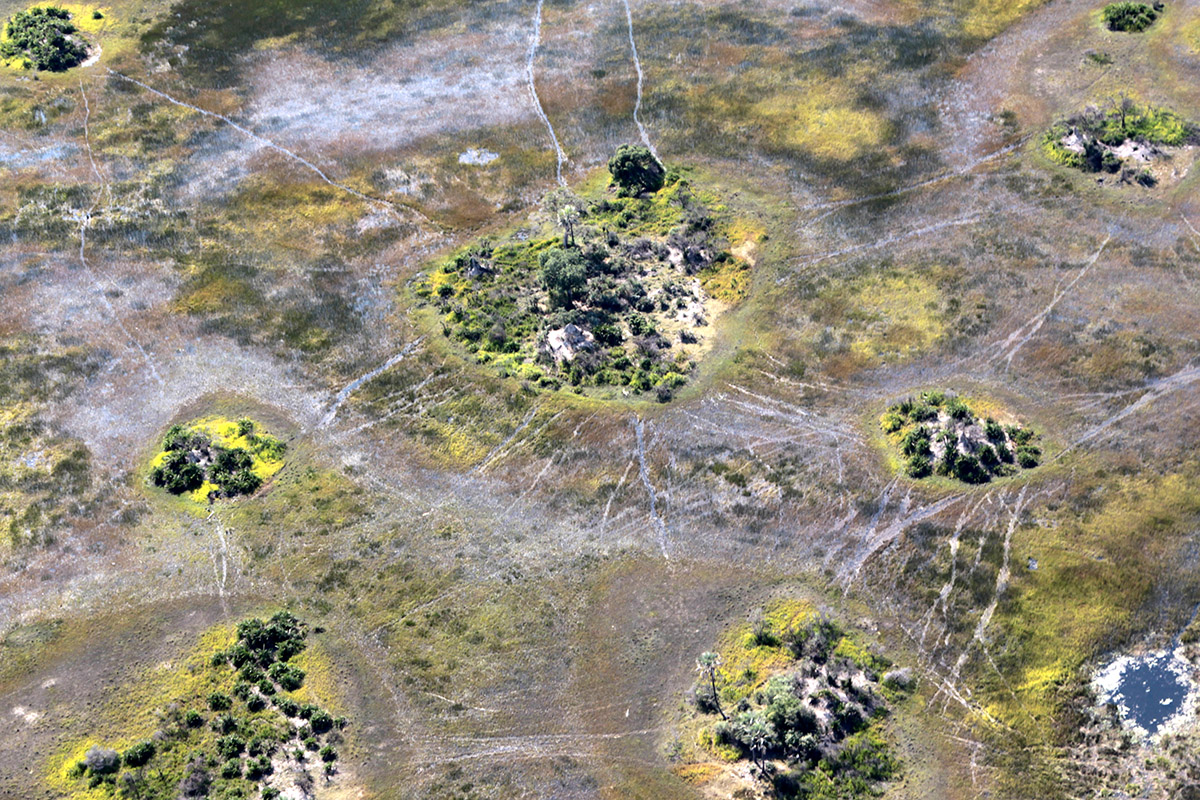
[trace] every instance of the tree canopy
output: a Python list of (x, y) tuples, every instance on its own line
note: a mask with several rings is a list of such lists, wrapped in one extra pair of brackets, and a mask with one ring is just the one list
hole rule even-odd
[(541, 271), (542, 280), (549, 293), (551, 302), (554, 307), (563, 308), (569, 307), (579, 297), (586, 285), (587, 271), (586, 263), (578, 250), (555, 248), (542, 256)]
[(635, 145), (621, 145), (608, 162), (608, 168), (622, 195), (635, 196), (644, 192), (657, 192), (665, 185), (665, 169), (647, 147)]

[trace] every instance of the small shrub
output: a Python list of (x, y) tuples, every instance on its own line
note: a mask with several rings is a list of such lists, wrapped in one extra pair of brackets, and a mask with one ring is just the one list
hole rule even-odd
[(261, 695), (253, 694), (246, 700), (247, 709), (253, 713), (260, 712), (266, 708), (267, 702)]
[(333, 747), (326, 745), (320, 749), (319, 754), (321, 760), (327, 763), (331, 763), (337, 760), (338, 756), (337, 752)]
[(122, 759), (125, 765), (129, 767), (140, 767), (147, 763), (156, 754), (156, 748), (153, 742), (149, 741), (142, 741), (130, 746), (123, 754)]
[(246, 741), (236, 734), (231, 734), (220, 737), (216, 744), (217, 751), (222, 758), (229, 759), (234, 758), (242, 753), (246, 746)]
[(55, 72), (65, 71), (82, 63), (87, 57), (87, 48), (77, 35), (78, 29), (70, 20), (72, 15), (64, 9), (53, 7), (36, 7), (25, 11), (18, 12), (9, 19), (6, 26), (7, 41), (0, 44), (0, 57), (7, 59), (23, 57), (37, 69)]
[(235, 758), (231, 758), (223, 764), (220, 772), (220, 776), (225, 779), (236, 779), (242, 777), (242, 763), (240, 759)]
[(220, 692), (212, 692), (207, 699), (210, 710), (215, 711), (224, 711), (230, 709), (232, 705), (232, 699), (227, 695)]
[(918, 479), (925, 478), (932, 474), (933, 469), (929, 459), (926, 455), (919, 454), (911, 457), (907, 463), (906, 468), (906, 472), (910, 477)]
[(203, 716), (197, 711), (193, 709), (186, 712), (184, 716), (184, 724), (189, 728), (198, 728), (203, 726), (204, 720)]

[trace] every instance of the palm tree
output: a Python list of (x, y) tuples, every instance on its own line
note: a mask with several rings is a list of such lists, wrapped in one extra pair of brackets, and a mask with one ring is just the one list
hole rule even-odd
[(701, 654), (697, 660), (697, 670), (709, 679), (713, 695), (713, 699), (718, 711), (723, 719), (729, 720), (721, 706), (715, 681), (718, 669), (721, 663), (720, 654), (709, 651)]

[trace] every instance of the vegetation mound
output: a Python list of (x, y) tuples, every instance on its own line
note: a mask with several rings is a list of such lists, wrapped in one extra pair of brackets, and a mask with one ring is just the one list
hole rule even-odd
[(1170, 110), (1140, 105), (1128, 97), (1111, 100), (1106, 108), (1090, 108), (1081, 114), (1057, 123), (1049, 129), (1043, 138), (1043, 152), (1056, 163), (1089, 172), (1120, 173), (1122, 182), (1150, 186), (1157, 182), (1147, 167), (1163, 155), (1162, 148), (1177, 147), (1200, 142), (1200, 128)]
[(167, 431), (162, 444), (162, 449), (151, 464), (150, 481), (175, 495), (188, 494), (197, 502), (209, 502), (215, 499), (254, 493), (268, 479), (282, 468), (286, 445), (275, 437), (260, 431), (253, 420), (242, 418), (235, 422), (221, 418), (208, 418), (188, 426), (174, 425)]
[(341, 733), (348, 721), (334, 717), (322, 707), (289, 696), (304, 685), (305, 671), (289, 661), (306, 649), (307, 628), (295, 615), (280, 611), (267, 620), (251, 618), (238, 623), (236, 643), (211, 655), (197, 684), (211, 689), (208, 694), (168, 705), (157, 715), (161, 726), (151, 736), (131, 743), (122, 751), (93, 744), (80, 759), (67, 768), (67, 777), (107, 796), (151, 800), (210, 797), (223, 798), (310, 796), (314, 785), (308, 763), (318, 763), (325, 775), (335, 774)]
[(699, 738), (717, 755), (728, 761), (751, 760), (755, 776), (768, 786), (773, 796), (784, 798), (833, 798), (875, 796), (882, 784), (899, 775), (900, 764), (879, 732), (877, 722), (888, 714), (886, 695), (896, 696), (910, 688), (911, 678), (906, 670), (887, 671), (891, 662), (856, 645), (834, 621), (813, 614), (777, 632), (766, 618), (760, 619), (748, 634), (745, 649), (765, 652), (758, 660), (776, 667), (766, 676), (748, 667), (735, 677), (725, 667), (726, 662), (718, 652), (703, 653), (696, 662), (700, 676), (694, 690), (695, 706), (709, 721)]
[(88, 57), (88, 48), (71, 19), (71, 13), (61, 7), (35, 7), (18, 13), (8, 19), (4, 29), (5, 36), (0, 42), (0, 57), (5, 60), (22, 59), (24, 68), (56, 72), (61, 72), (81, 64)]
[(716, 197), (696, 189), (677, 173), (666, 174), (647, 150), (625, 146), (610, 161), (611, 188), (580, 195), (559, 189), (545, 197), (545, 215), (498, 242), (479, 242), (447, 260), (416, 283), (415, 293), (439, 313), (444, 335), (462, 344), (480, 363), (493, 364), (503, 376), (515, 376), (546, 388), (621, 387), (632, 393), (651, 392), (663, 403), (686, 381), (702, 351), (712, 321), (723, 305), (738, 302), (748, 290), (748, 262), (730, 253), (730, 221), (724, 219)]
[(1109, 30), (1121, 32), (1143, 32), (1152, 25), (1164, 7), (1163, 2), (1155, 2), (1152, 6), (1146, 3), (1132, 2), (1118, 2), (1106, 5), (1102, 11), (1102, 19)]
[(974, 484), (985, 483), (993, 478), (1014, 475), (1021, 469), (1031, 469), (1039, 465), (1042, 453), (1037, 441), (1040, 437), (1031, 430), (1015, 424), (1002, 425), (990, 416), (981, 421), (966, 402), (951, 392), (931, 391), (922, 394), (920, 399), (908, 398), (890, 407), (881, 417), (881, 428), (906, 459), (905, 472), (911, 477), (919, 479), (935, 474)]

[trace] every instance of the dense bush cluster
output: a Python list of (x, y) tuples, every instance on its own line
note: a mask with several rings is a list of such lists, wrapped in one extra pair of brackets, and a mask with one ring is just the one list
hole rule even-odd
[(307, 628), (292, 614), (280, 611), (267, 620), (253, 618), (239, 622), (237, 642), (212, 656), (208, 666), (222, 683), (232, 684), (230, 691), (213, 691), (194, 708), (185, 709), (174, 703), (160, 713), (161, 727), (151, 738), (130, 745), (123, 753), (94, 745), (72, 769), (72, 775), (94, 787), (108, 786), (119, 796), (150, 800), (173, 800), (177, 798), (217, 798), (280, 797), (282, 780), (275, 773), (280, 761), (296, 765), (296, 784), (307, 797), (313, 781), (305, 766), (313, 760), (326, 775), (336, 773), (337, 749), (346, 721), (311, 703), (300, 703), (285, 694), (303, 686), (305, 671), (288, 661), (306, 648)]
[[(1200, 142), (1200, 128), (1169, 110), (1139, 104), (1127, 96), (1110, 101), (1106, 108), (1090, 108), (1083, 113), (1052, 126), (1043, 137), (1043, 152), (1057, 163), (1089, 172), (1121, 173), (1123, 181), (1153, 186), (1154, 178), (1142, 166), (1158, 146), (1180, 146)], [(1131, 145), (1138, 145), (1146, 157), (1136, 162), (1118, 150), (1131, 150)]]
[(463, 344), (480, 362), (493, 364), (503, 375), (517, 377), (546, 388), (597, 386), (625, 387), (636, 394), (653, 391), (659, 400), (668, 400), (695, 366), (684, 347), (699, 341), (694, 328), (706, 324), (704, 277), (739, 263), (729, 252), (711, 208), (678, 175), (662, 176), (634, 153), (615, 156), (616, 174), (640, 188), (587, 200), (560, 190), (548, 196), (545, 205), (563, 234), (539, 239), (523, 229), (499, 243), (482, 242), (455, 256), (418, 282), (415, 291), (440, 313), (444, 335)]
[(203, 430), (175, 424), (167, 431), (162, 444), (163, 453), (158, 464), (151, 469), (150, 477), (154, 485), (163, 487), (175, 495), (194, 491), (209, 483), (215, 487), (210, 493), (210, 497), (231, 497), (254, 493), (262, 485), (262, 479), (254, 470), (256, 458), (274, 461), (281, 459), (287, 446), (274, 437), (256, 432), (254, 421), (242, 419), (237, 422), (237, 434), (248, 442), (249, 449), (241, 447), (225, 447), (214, 441), (212, 436)]
[(1019, 468), (1030, 469), (1039, 465), (1042, 453), (1037, 441), (1039, 437), (1031, 430), (1018, 425), (1002, 425), (990, 417), (981, 421), (964, 401), (952, 393), (930, 391), (922, 394), (919, 399), (908, 398), (890, 407), (881, 419), (881, 427), (899, 447), (906, 460), (906, 472), (911, 478), (924, 478), (936, 473), (973, 484), (985, 483), (993, 478), (1016, 474)]
[(6, 39), (0, 43), (0, 58), (7, 59), (23, 58), (27, 68), (49, 71), (64, 71), (81, 63), (87, 58), (88, 48), (78, 35), (78, 29), (71, 21), (71, 14), (64, 9), (56, 7), (37, 7), (17, 13), (8, 20), (5, 27)]
[(1134, 2), (1117, 2), (1106, 5), (1101, 12), (1103, 21), (1110, 30), (1122, 32), (1142, 32), (1151, 26), (1165, 6), (1162, 2), (1155, 2), (1152, 6), (1146, 3)]
[(788, 798), (860, 797), (876, 794), (879, 785), (898, 775), (899, 765), (884, 741), (872, 729), (873, 721), (887, 715), (878, 672), (889, 664), (879, 656), (869, 656), (865, 665), (838, 653), (846, 635), (837, 624), (826, 618), (817, 618), (777, 635), (756, 628), (752, 635), (754, 646), (784, 650), (795, 662), (786, 671), (773, 675), (755, 691), (740, 699), (728, 715), (721, 706), (713, 666), (716, 654), (706, 653), (699, 662), (703, 674), (695, 689), (696, 706), (705, 713), (720, 713), (723, 719), (710, 730), (715, 746), (733, 747), (742, 757), (753, 761), (758, 775), (771, 784), (777, 796)]

